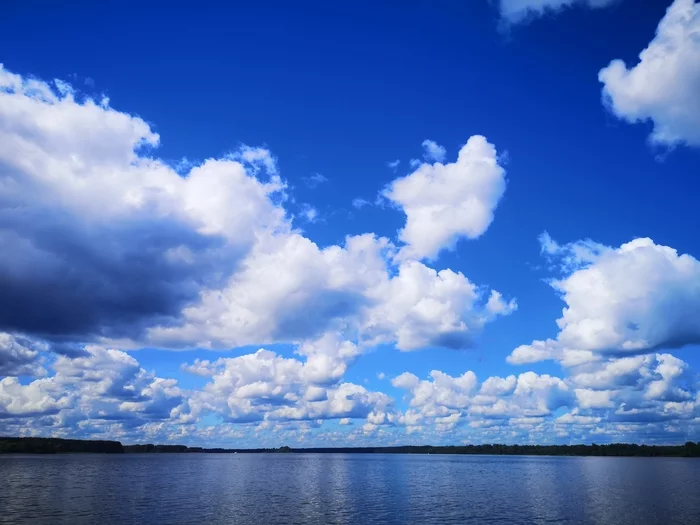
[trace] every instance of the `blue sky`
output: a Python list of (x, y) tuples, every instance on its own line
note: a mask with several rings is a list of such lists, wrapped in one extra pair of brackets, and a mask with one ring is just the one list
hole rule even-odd
[(700, 215), (696, 207), (700, 161), (700, 47), (693, 35), (700, 27), (700, 4), (690, 0), (634, 2), (630, 0), (476, 0), (467, 2), (241, 3), (225, 6), (207, 2), (166, 10), (114, 2), (74, 4), (68, 9), (27, 2), (2, 7), (0, 29), (0, 247), (0, 432), (234, 446), (483, 442), (677, 442), (700, 438), (698, 383), (700, 332)]

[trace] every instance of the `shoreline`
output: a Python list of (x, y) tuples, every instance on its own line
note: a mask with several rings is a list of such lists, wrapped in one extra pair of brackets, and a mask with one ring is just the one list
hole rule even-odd
[(64, 439), (60, 438), (0, 437), (0, 454), (64, 454), (68, 453), (147, 454), (172, 453), (183, 454), (232, 454), (236, 453), (249, 454), (269, 453), (298, 454), (312, 453), (319, 454), (384, 454), (463, 455), (581, 457), (700, 457), (700, 443), (689, 442), (679, 445), (645, 445), (621, 443), (580, 445), (514, 445), (492, 444), (481, 445), (421, 446), (361, 447), (323, 447), (293, 448), (284, 446), (279, 448), (256, 448), (240, 449), (189, 447), (184, 445), (170, 445), (140, 444), (124, 445), (118, 441)]

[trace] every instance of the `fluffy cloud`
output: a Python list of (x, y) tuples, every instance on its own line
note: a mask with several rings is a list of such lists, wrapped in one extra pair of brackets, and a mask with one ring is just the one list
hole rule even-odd
[(573, 397), (570, 386), (560, 378), (528, 372), (507, 378), (491, 377), (479, 385), (476, 375), (470, 370), (460, 376), (454, 377), (434, 369), (427, 380), (421, 380), (413, 374), (406, 372), (392, 379), (392, 386), (409, 391), (409, 408), (406, 412), (387, 418), (390, 423), (417, 428), (434, 428), (439, 432), (451, 430), (460, 422), (468, 422), (474, 427), (494, 425), (493, 420), (518, 420), (529, 419), (529, 423), (542, 422), (544, 417), (552, 415), (557, 408), (573, 405)]
[(513, 299), (506, 303), (498, 292), (492, 290), (486, 294), (472, 283), (462, 274), (448, 269), (438, 272), (416, 261), (409, 261), (400, 265), (397, 275), (385, 280), (369, 292), (372, 306), (368, 308), (361, 324), (361, 335), (367, 344), (373, 345), (384, 342), (394, 342), (400, 350), (413, 350), (428, 346), (438, 346), (450, 348), (465, 348), (471, 346), (474, 337), (486, 323), (494, 320), (500, 315), (508, 315), (518, 307)]
[(27, 375), (31, 376), (42, 375), (46, 372), (40, 364), (39, 352), (35, 347), (37, 346), (34, 342), (28, 339), (19, 338), (7, 333), (0, 332), (0, 376), (12, 376)]
[(197, 361), (183, 369), (212, 379), (201, 390), (193, 394), (190, 403), (195, 415), (212, 412), (231, 422), (247, 423), (263, 421), (312, 420), (366, 418), (376, 410), (383, 411), (391, 404), (391, 399), (383, 393), (368, 391), (362, 386), (340, 381), (348, 365), (359, 353), (355, 346), (327, 335), (320, 340), (300, 346), (298, 353), (306, 359), (286, 358), (268, 350), (261, 349), (254, 353), (234, 358), (221, 358), (213, 362)]
[[(182, 307), (198, 298), (200, 287), (216, 285), (236, 264), (263, 232), (287, 228), (284, 210), (274, 204), (271, 197), (284, 188), (275, 175), (262, 182), (253, 175), (262, 167), (274, 172), (274, 162), (267, 150), (244, 148), (232, 158), (207, 161), (183, 176), (162, 162), (148, 156), (149, 149), (158, 145), (159, 138), (142, 119), (111, 109), (106, 101), (80, 100), (60, 81), (55, 86), (17, 76), (0, 67), (0, 250), (4, 255), (0, 261), (0, 329), (38, 334), (49, 337), (134, 336), (151, 322), (165, 323), (177, 317)], [(253, 167), (248, 172), (242, 162)]]
[(672, 248), (655, 244), (651, 239), (641, 238), (613, 248), (586, 241), (559, 246), (545, 234), (541, 239), (544, 253), (564, 270), (564, 277), (551, 281), (551, 285), (561, 296), (567, 305), (557, 323), (560, 331), (555, 339), (534, 342), (515, 349), (508, 359), (511, 363), (520, 364), (550, 359), (557, 359), (571, 366), (612, 354), (619, 355), (649, 352), (700, 343), (700, 326), (697, 321), (697, 313), (700, 309), (700, 262), (688, 254), (679, 254)]
[(500, 0), (499, 6), (501, 15), (503, 19), (512, 24), (524, 22), (532, 18), (556, 12), (567, 7), (579, 6), (584, 6), (592, 8), (603, 8), (616, 2), (619, 0)]
[[(435, 259), (442, 248), (452, 249), (459, 238), (476, 238), (483, 234), (492, 222), (494, 212), (506, 188), (505, 171), (499, 164), (495, 147), (482, 136), (472, 136), (460, 150), (456, 162), (444, 164), (438, 161), (433, 164), (422, 163), (413, 173), (392, 182), (384, 192), (384, 196), (402, 209), (406, 215), (406, 225), (399, 233), (399, 237), (406, 245), (400, 252), (401, 259)], [(433, 159), (444, 156), (433, 142), (426, 149)]]
[(22, 385), (16, 377), (7, 377), (0, 380), (0, 419), (8, 418), (16, 416), (27, 417), (33, 417), (50, 414), (56, 414), (63, 408), (67, 407), (71, 401), (71, 397), (65, 393), (58, 390), (50, 379), (38, 379), (27, 385)]
[(666, 353), (654, 353), (658, 350), (700, 343), (700, 328), (696, 320), (700, 305), (700, 262), (669, 247), (657, 245), (651, 239), (636, 239), (617, 248), (609, 247), (587, 240), (561, 246), (544, 233), (540, 238), (542, 251), (554, 268), (558, 268), (564, 276), (549, 282), (567, 304), (558, 322), (559, 332), (555, 338), (520, 346), (507, 359), (515, 365), (550, 359), (558, 360), (571, 375), (563, 380), (574, 399), (570, 411), (541, 427), (541, 435), (553, 434), (563, 439), (598, 440), (647, 440), (689, 439), (697, 435), (700, 409), (697, 381), (686, 362)]
[(279, 341), (301, 341), (315, 338), (326, 332), (339, 330), (366, 346), (394, 342), (400, 350), (412, 350), (426, 346), (467, 347), (485, 324), (500, 315), (507, 315), (517, 307), (514, 301), (505, 301), (498, 292), (479, 289), (462, 274), (447, 270), (437, 272), (416, 261), (407, 261), (396, 267), (390, 262), (394, 247), (388, 240), (368, 234), (348, 237), (344, 246), (332, 246), (322, 249), (304, 236), (293, 234), (269, 237), (260, 241), (230, 280), (228, 288), (203, 292), (200, 304), (183, 310), (184, 323), (179, 326), (155, 327), (149, 330), (148, 339), (152, 344), (170, 346), (186, 343), (190, 345), (224, 347)]
[(697, 435), (700, 412), (700, 398), (697, 381), (686, 362), (668, 354), (654, 354), (619, 358), (615, 357), (572, 367), (570, 376), (563, 378), (530, 372), (508, 377), (490, 377), (480, 384), (470, 370), (457, 378), (439, 371), (432, 371), (428, 380), (422, 380), (408, 371), (392, 379), (393, 386), (408, 391), (408, 409), (404, 412), (390, 412), (380, 425), (405, 431), (407, 436), (420, 436), (438, 441), (449, 431), (448, 442), (453, 443), (460, 436), (468, 442), (486, 442), (535, 443), (555, 439), (561, 442), (580, 441), (638, 440), (689, 439)]
[(175, 379), (163, 379), (145, 371), (134, 358), (121, 351), (92, 345), (85, 348), (82, 357), (57, 356), (51, 366), (53, 375), (24, 384), (14, 377), (0, 379), (0, 431), (4, 433), (65, 435), (85, 437), (99, 435), (102, 431), (115, 438), (127, 429), (139, 429), (139, 434), (143, 433), (146, 425), (162, 423), (177, 425), (191, 421), (189, 408)]
[(692, 146), (700, 146), (700, 41), (697, 36), (700, 29), (700, 4), (692, 0), (675, 0), (659, 24), (655, 37), (639, 56), (639, 62), (629, 69), (622, 60), (616, 59), (600, 71), (599, 80), (604, 84), (603, 95), (605, 103), (615, 115), (631, 123), (651, 121), (654, 126), (650, 139), (653, 143), (671, 146), (682, 142)]
[[(107, 102), (81, 98), (62, 82), (47, 83), (25, 79), (0, 68), (0, 203), (0, 248), (6, 256), (0, 262), (0, 329), (49, 339), (57, 352), (69, 341), (93, 341), (119, 347), (137, 346), (228, 348), (247, 344), (302, 343), (332, 332), (362, 344), (396, 343), (403, 350), (428, 346), (467, 347), (486, 322), (511, 312), (516, 306), (497, 292), (479, 288), (460, 273), (447, 270), (437, 272), (412, 259), (395, 259), (396, 249), (389, 240), (369, 234), (348, 237), (343, 245), (320, 247), (293, 228), (283, 205), (285, 184), (278, 176), (275, 159), (267, 149), (244, 146), (222, 159), (210, 159), (179, 172), (151, 155), (160, 139), (142, 119), (112, 109)], [(435, 206), (452, 180), (461, 180), (463, 203), (448, 202), (444, 211), (482, 222), (468, 231), (487, 228), (493, 213), (489, 186), (503, 184), (493, 148), (477, 136), (462, 149), (457, 164), (425, 166), (439, 174), (431, 199)], [(440, 147), (430, 142), (426, 148), (434, 158), (440, 157)], [(15, 349), (7, 362), (30, 358)]]

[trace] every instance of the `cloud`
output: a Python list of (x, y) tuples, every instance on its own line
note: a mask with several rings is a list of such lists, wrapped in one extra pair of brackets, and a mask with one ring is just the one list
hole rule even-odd
[[(345, 340), (338, 334), (326, 334), (322, 338), (296, 346), (296, 357), (286, 357), (265, 349), (236, 357), (193, 361), (182, 368), (208, 380), (201, 388), (185, 391), (174, 379), (162, 378), (144, 370), (135, 358), (121, 351), (88, 344), (83, 357), (58, 356), (50, 366), (53, 375), (22, 384), (14, 376), (0, 380), (0, 433), (122, 439), (128, 442), (175, 442), (204, 445), (277, 446), (279, 442), (347, 443), (446, 442), (550, 442), (555, 435), (560, 442), (652, 439), (679, 433), (681, 439), (696, 432), (700, 408), (697, 383), (688, 364), (669, 354), (637, 355), (577, 365), (567, 379), (531, 372), (505, 377), (490, 377), (480, 383), (472, 370), (456, 376), (434, 369), (424, 381), (407, 371), (391, 380), (393, 386), (406, 391), (408, 409), (400, 411), (389, 396), (343, 380), (347, 370), (363, 349)], [(323, 424), (332, 419), (345, 429), (341, 434), (328, 434)], [(213, 417), (221, 420), (214, 424), (203, 422)], [(365, 423), (352, 425), (354, 419)]]
[(360, 209), (372, 203), (367, 200), (362, 198), (354, 198), (352, 202), (352, 206), (357, 209)]
[(427, 139), (423, 141), (422, 145), (425, 151), (424, 154), (424, 158), (428, 161), (443, 162), (446, 156), (446, 149), (435, 142)]
[(219, 284), (264, 231), (288, 228), (284, 211), (271, 200), (284, 186), (274, 174), (263, 181), (253, 175), (262, 169), (275, 173), (273, 158), (265, 149), (244, 147), (228, 159), (206, 161), (182, 177), (163, 162), (147, 155), (160, 139), (142, 119), (111, 109), (106, 103), (76, 99), (71, 90), (55, 88), (44, 82), (25, 79), (0, 68), (0, 177), (3, 181), (0, 191), (0, 250), (4, 255), (0, 261), (0, 329), (35, 334), (50, 338), (135, 337), (150, 323), (170, 323), (185, 305), (197, 300), (200, 288)]
[(524, 23), (536, 17), (543, 16), (547, 14), (553, 14), (565, 8), (577, 6), (583, 6), (591, 8), (600, 8), (608, 6), (619, 0), (499, 0), (499, 6), (501, 17), (510, 24)]
[(302, 179), (306, 186), (313, 189), (324, 183), (328, 182), (328, 178), (319, 173), (315, 173)]
[(39, 356), (39, 351), (35, 347), (39, 346), (39, 349), (45, 349), (30, 340), (0, 332), (0, 376), (17, 376), (21, 375), (36, 376), (44, 375), (45, 371), (41, 365), (41, 360)]
[(395, 159), (397, 160), (386, 162), (387, 166), (394, 171), (396, 171), (396, 170), (400, 164), (400, 160), (399, 159)]
[(480, 136), (472, 136), (461, 149), (455, 163), (421, 164), (414, 172), (405, 177), (394, 180), (383, 193), (385, 197), (403, 210), (406, 215), (406, 226), (399, 231), (399, 239), (407, 245), (401, 249), (400, 258), (435, 259), (442, 249), (452, 249), (460, 238), (474, 239), (483, 234), (492, 222), (495, 210), (506, 188), (505, 171), (499, 164), (495, 147)]
[(651, 121), (654, 127), (649, 140), (655, 144), (670, 146), (684, 143), (690, 146), (700, 146), (700, 41), (697, 36), (700, 31), (700, 4), (692, 0), (675, 0), (668, 9), (648, 47), (639, 54), (639, 63), (629, 68), (621, 59), (614, 60), (599, 72), (599, 80), (604, 84), (603, 97), (605, 105), (618, 117), (631, 123)]
[(472, 347), (475, 337), (487, 323), (502, 315), (509, 315), (518, 307), (515, 301), (504, 302), (498, 292), (492, 291), (487, 295), (463, 275), (448, 269), (438, 272), (416, 261), (409, 261), (400, 265), (397, 274), (374, 286), (368, 293), (372, 306), (367, 309), (360, 325), (362, 339), (369, 345), (394, 342), (399, 350), (414, 350), (428, 346), (434, 346), (458, 349)]
[(90, 345), (85, 348), (85, 356), (74, 358), (59, 355), (52, 364), (53, 375), (22, 385), (14, 376), (0, 380), (0, 429), (19, 427), (26, 431), (47, 430), (53, 435), (84, 436), (82, 430), (117, 423), (124, 427), (139, 427), (149, 423), (166, 421), (174, 425), (189, 421), (189, 410), (184, 401), (183, 394), (174, 379), (163, 379), (145, 371), (134, 358), (121, 351)]
[(300, 234), (277, 235), (258, 244), (242, 265), (242, 269), (231, 277), (228, 288), (203, 292), (200, 304), (186, 308), (183, 312), (184, 322), (177, 326), (157, 326), (149, 329), (147, 336), (149, 344), (168, 347), (187, 346), (222, 348), (283, 341), (292, 342), (312, 339), (329, 331), (338, 331), (366, 346), (395, 343), (400, 350), (415, 350), (427, 345), (461, 349), (470, 346), (485, 324), (516, 309), (515, 300), (504, 301), (498, 293), (477, 287), (462, 274), (447, 270), (437, 272), (416, 261), (405, 262), (395, 267), (389, 262), (395, 249), (389, 241), (369, 234), (348, 237), (343, 247), (335, 245), (322, 249)]
[(516, 376), (488, 378), (480, 384), (471, 370), (457, 377), (433, 370), (428, 380), (422, 380), (407, 371), (392, 380), (393, 386), (407, 391), (408, 408), (405, 412), (389, 411), (381, 425), (403, 429), (407, 435), (433, 436), (433, 439), (449, 431), (449, 444), (460, 436), (471, 442), (501, 442), (522, 443), (587, 441), (591, 442), (627, 440), (653, 442), (675, 436), (679, 441), (696, 434), (700, 407), (697, 379), (693, 376), (687, 363), (669, 354), (653, 354), (630, 357), (615, 357), (574, 367), (572, 375), (564, 378), (529, 371)]
[(649, 238), (638, 238), (615, 249), (588, 241), (581, 241), (560, 246), (544, 235), (541, 239), (544, 253), (563, 270), (565, 277), (551, 281), (551, 285), (561, 296), (567, 305), (557, 323), (560, 330), (555, 339), (535, 342), (516, 348), (507, 360), (515, 365), (550, 359), (555, 359), (571, 366), (611, 355), (630, 355), (700, 343), (700, 326), (697, 321), (696, 312), (700, 311), (700, 262), (688, 254), (680, 254), (672, 248), (656, 244)]
[(432, 370), (428, 380), (421, 380), (413, 374), (405, 372), (392, 380), (392, 386), (409, 391), (409, 409), (401, 414), (393, 414), (387, 419), (391, 423), (415, 428), (433, 428), (439, 432), (452, 431), (459, 422), (467, 422), (474, 427), (493, 425), (488, 421), (499, 420), (520, 420), (530, 418), (528, 425), (534, 422), (540, 423), (547, 417), (551, 417), (558, 408), (573, 406), (574, 399), (570, 387), (560, 378), (528, 372), (506, 378), (490, 377), (480, 385), (474, 372), (468, 371), (456, 378), (438, 370)]
[(18, 416), (25, 417), (32, 417), (56, 414), (71, 402), (71, 398), (65, 393), (56, 390), (50, 379), (39, 379), (32, 382), (28, 385), (22, 385), (16, 377), (7, 377), (0, 380), (0, 423), (4, 419)]
[(259, 421), (316, 420), (356, 418), (365, 418), (376, 409), (382, 410), (391, 404), (391, 398), (381, 393), (368, 391), (362, 386), (340, 381), (348, 365), (359, 353), (359, 349), (353, 344), (328, 335), (318, 341), (300, 346), (298, 352), (305, 360), (282, 357), (268, 350), (261, 349), (254, 353), (234, 358), (221, 358), (213, 362), (197, 361), (192, 365), (183, 368), (197, 374), (211, 377), (211, 381), (192, 396), (190, 403), (196, 416), (211, 411), (232, 422), (249, 423)]
[[(248, 344), (304, 343), (331, 331), (364, 346), (386, 342), (408, 351), (424, 346), (469, 347), (485, 324), (515, 309), (515, 302), (469, 281), (463, 274), (447, 270), (438, 272), (410, 258), (395, 259), (396, 249), (387, 239), (368, 234), (347, 237), (344, 244), (320, 247), (292, 227), (292, 219), (284, 207), (286, 186), (278, 174), (275, 156), (266, 148), (243, 146), (221, 159), (209, 159), (181, 174), (152, 154), (160, 139), (142, 119), (114, 110), (106, 103), (82, 98), (67, 85), (28, 80), (2, 69), (0, 97), (0, 175), (5, 183), (0, 188), (0, 248), (6, 256), (0, 262), (0, 329), (49, 340), (52, 350), (77, 355), (83, 350), (73, 344), (90, 341), (113, 347), (132, 348), (147, 345), (164, 348), (229, 348)], [(468, 216), (482, 214), (479, 199), (489, 199), (488, 184), (502, 184), (502, 174), (494, 161), (495, 150), (477, 136), (464, 147), (456, 164), (425, 166), (405, 180), (421, 183), (420, 178), (436, 176), (427, 193), (435, 202), (443, 198), (448, 186), (458, 180), (464, 202), (445, 202), (444, 213)], [(491, 219), (492, 210), (479, 219), (482, 230)], [(315, 210), (304, 209), (304, 218), (315, 221)], [(414, 208), (410, 204), (408, 231), (413, 227)], [(405, 183), (395, 182), (398, 199)], [(470, 209), (457, 213), (459, 205)]]

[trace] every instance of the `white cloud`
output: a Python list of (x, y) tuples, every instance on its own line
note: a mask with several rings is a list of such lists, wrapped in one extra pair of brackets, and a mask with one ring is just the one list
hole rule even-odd
[(14, 416), (33, 417), (48, 414), (54, 414), (63, 408), (67, 407), (71, 401), (70, 396), (55, 389), (51, 379), (38, 379), (27, 385), (22, 385), (16, 377), (6, 377), (0, 381), (0, 418)]
[[(0, 302), (1, 327), (54, 341), (67, 338), (125, 348), (138, 346), (226, 348), (249, 344), (296, 343), (317, 339), (326, 332), (341, 332), (345, 338), (362, 344), (395, 343), (403, 350), (427, 346), (466, 347), (487, 322), (516, 308), (497, 292), (479, 288), (460, 273), (447, 270), (437, 272), (412, 259), (395, 260), (396, 249), (387, 239), (368, 234), (348, 237), (344, 244), (321, 248), (294, 229), (283, 205), (285, 184), (278, 176), (275, 158), (268, 149), (243, 146), (223, 159), (209, 159), (181, 174), (151, 154), (160, 139), (142, 119), (112, 109), (107, 103), (83, 100), (63, 83), (59, 89), (41, 81), (27, 80), (0, 69), (0, 95), (0, 174), (4, 181), (0, 194), (9, 211), (0, 217), (0, 250), (9, 256), (0, 259), (0, 297), (16, 298)], [(423, 177), (434, 171), (439, 181), (431, 186), (435, 201), (458, 179), (465, 202), (446, 204), (458, 215), (483, 214), (474, 202), (489, 198), (489, 177), (503, 183), (492, 146), (476, 136), (461, 150), (458, 163), (423, 167)], [(305, 219), (315, 221), (317, 214), (308, 207)], [(489, 223), (492, 211), (478, 219)], [(34, 313), (42, 310), (41, 322)], [(460, 205), (470, 210), (456, 212)]]
[(86, 347), (81, 357), (58, 356), (52, 364), (53, 375), (22, 385), (14, 376), (0, 380), (0, 419), (5, 425), (23, 421), (23, 430), (42, 429), (56, 435), (82, 435), (80, 430), (116, 424), (123, 428), (140, 426), (157, 421), (166, 421), (174, 425), (192, 420), (182, 392), (174, 379), (159, 378), (141, 368), (136, 360), (124, 352), (92, 345)]
[(355, 337), (364, 346), (395, 343), (400, 350), (413, 350), (428, 346), (462, 348), (470, 346), (485, 324), (510, 313), (517, 307), (514, 301), (505, 302), (499, 294), (478, 288), (463, 275), (449, 270), (438, 272), (415, 261), (402, 262), (396, 269), (389, 262), (394, 249), (389, 240), (368, 234), (346, 238), (345, 246), (332, 246), (322, 249), (298, 234), (276, 236), (261, 240), (231, 279), (227, 288), (202, 292), (201, 304), (184, 309), (184, 324), (150, 328), (147, 341), (158, 346), (193, 346), (222, 348), (279, 341), (303, 341), (329, 331), (341, 331), (349, 338)]
[[(197, 299), (200, 287), (214, 284), (234, 266), (264, 232), (288, 229), (284, 210), (271, 199), (285, 187), (275, 175), (274, 160), (268, 150), (245, 147), (225, 160), (208, 160), (182, 176), (165, 163), (148, 155), (160, 139), (142, 119), (114, 110), (104, 102), (78, 101), (69, 89), (54, 90), (49, 84), (15, 75), (0, 67), (0, 179), (0, 194), (5, 212), (0, 219), (0, 296), (13, 299), (0, 302), (0, 317), (8, 329), (49, 336), (135, 336), (149, 323), (177, 317), (182, 306)], [(269, 170), (266, 182), (253, 176), (262, 169)], [(40, 325), (35, 312), (42, 311)]]
[(435, 428), (439, 431), (452, 430), (459, 420), (469, 421), (472, 427), (484, 426), (486, 420), (519, 419), (517, 423), (529, 426), (542, 421), (560, 407), (572, 406), (574, 399), (569, 385), (561, 378), (529, 372), (507, 378), (491, 377), (479, 385), (476, 375), (469, 370), (457, 378), (433, 369), (429, 380), (421, 380), (413, 374), (405, 372), (392, 380), (392, 386), (409, 391), (409, 410), (388, 420), (404, 426)]
[(672, 248), (655, 244), (650, 238), (636, 239), (617, 248), (610, 248), (587, 241), (560, 246), (547, 238), (542, 238), (546, 253), (556, 262), (560, 262), (566, 276), (550, 283), (567, 305), (557, 323), (560, 330), (555, 340), (538, 341), (517, 348), (509, 358), (509, 362), (519, 364), (551, 359), (559, 360), (571, 366), (598, 359), (609, 354), (631, 354), (673, 348), (700, 343), (700, 325), (697, 321), (696, 312), (700, 311), (700, 262), (688, 254), (680, 255)]
[(425, 151), (424, 153), (424, 157), (428, 162), (432, 161), (442, 163), (446, 156), (446, 149), (442, 146), (431, 140), (427, 139), (423, 141), (422, 145)]
[(452, 249), (460, 238), (476, 238), (483, 234), (492, 222), (495, 209), (506, 188), (505, 171), (499, 164), (495, 148), (480, 136), (472, 136), (461, 149), (455, 163), (420, 164), (417, 170), (405, 177), (394, 180), (383, 193), (386, 198), (402, 208), (407, 218), (405, 227), (399, 232), (399, 239), (407, 244), (401, 251), (401, 259), (435, 259), (443, 248)]
[(486, 396), (501, 396), (510, 394), (514, 391), (517, 384), (517, 379), (515, 375), (511, 375), (506, 378), (502, 378), (494, 376), (489, 378), (482, 383), (479, 393)]
[[(298, 352), (306, 357), (306, 361), (282, 357), (268, 350), (261, 349), (254, 353), (234, 358), (221, 358), (213, 362), (198, 361), (191, 367), (184, 367), (200, 375), (209, 375), (212, 381), (192, 396), (190, 403), (196, 415), (212, 411), (228, 420), (236, 422), (339, 419), (346, 418), (365, 418), (376, 409), (383, 410), (391, 404), (391, 399), (383, 393), (367, 391), (364, 387), (350, 383), (339, 382), (347, 365), (357, 354), (357, 349), (352, 344), (325, 339), (305, 348), (301, 347)], [(328, 351), (328, 345), (334, 346), (334, 350)]]
[(26, 375), (31, 376), (44, 375), (45, 371), (41, 365), (39, 351), (35, 348), (36, 344), (29, 340), (16, 337), (10, 334), (0, 332), (0, 376), (13, 376)]
[(400, 264), (397, 275), (378, 283), (367, 292), (372, 305), (366, 311), (361, 324), (361, 335), (367, 344), (372, 345), (384, 342), (394, 342), (400, 350), (414, 350), (428, 346), (438, 346), (452, 348), (465, 348), (472, 345), (475, 337), (486, 323), (493, 321), (500, 315), (508, 315), (517, 308), (515, 301), (505, 302), (498, 296), (495, 300), (493, 290), (484, 305), (484, 291), (478, 288), (463, 275), (448, 269), (438, 272), (414, 260)]
[(568, 7), (581, 6), (585, 6), (591, 8), (603, 8), (616, 2), (619, 0), (500, 0), (499, 4), (501, 17), (511, 24), (515, 24), (525, 22), (532, 18), (554, 13)]
[(397, 160), (387, 162), (387, 166), (394, 171), (396, 171), (396, 170), (400, 164), (400, 160), (399, 159), (395, 159)]
[(629, 69), (622, 60), (616, 59), (600, 71), (599, 80), (604, 84), (603, 95), (605, 103), (615, 115), (631, 123), (652, 121), (654, 126), (650, 139), (653, 143), (671, 146), (682, 143), (692, 146), (700, 146), (700, 40), (697, 35), (700, 30), (700, 4), (692, 0), (675, 0), (659, 24), (655, 37), (639, 56), (639, 62)]

